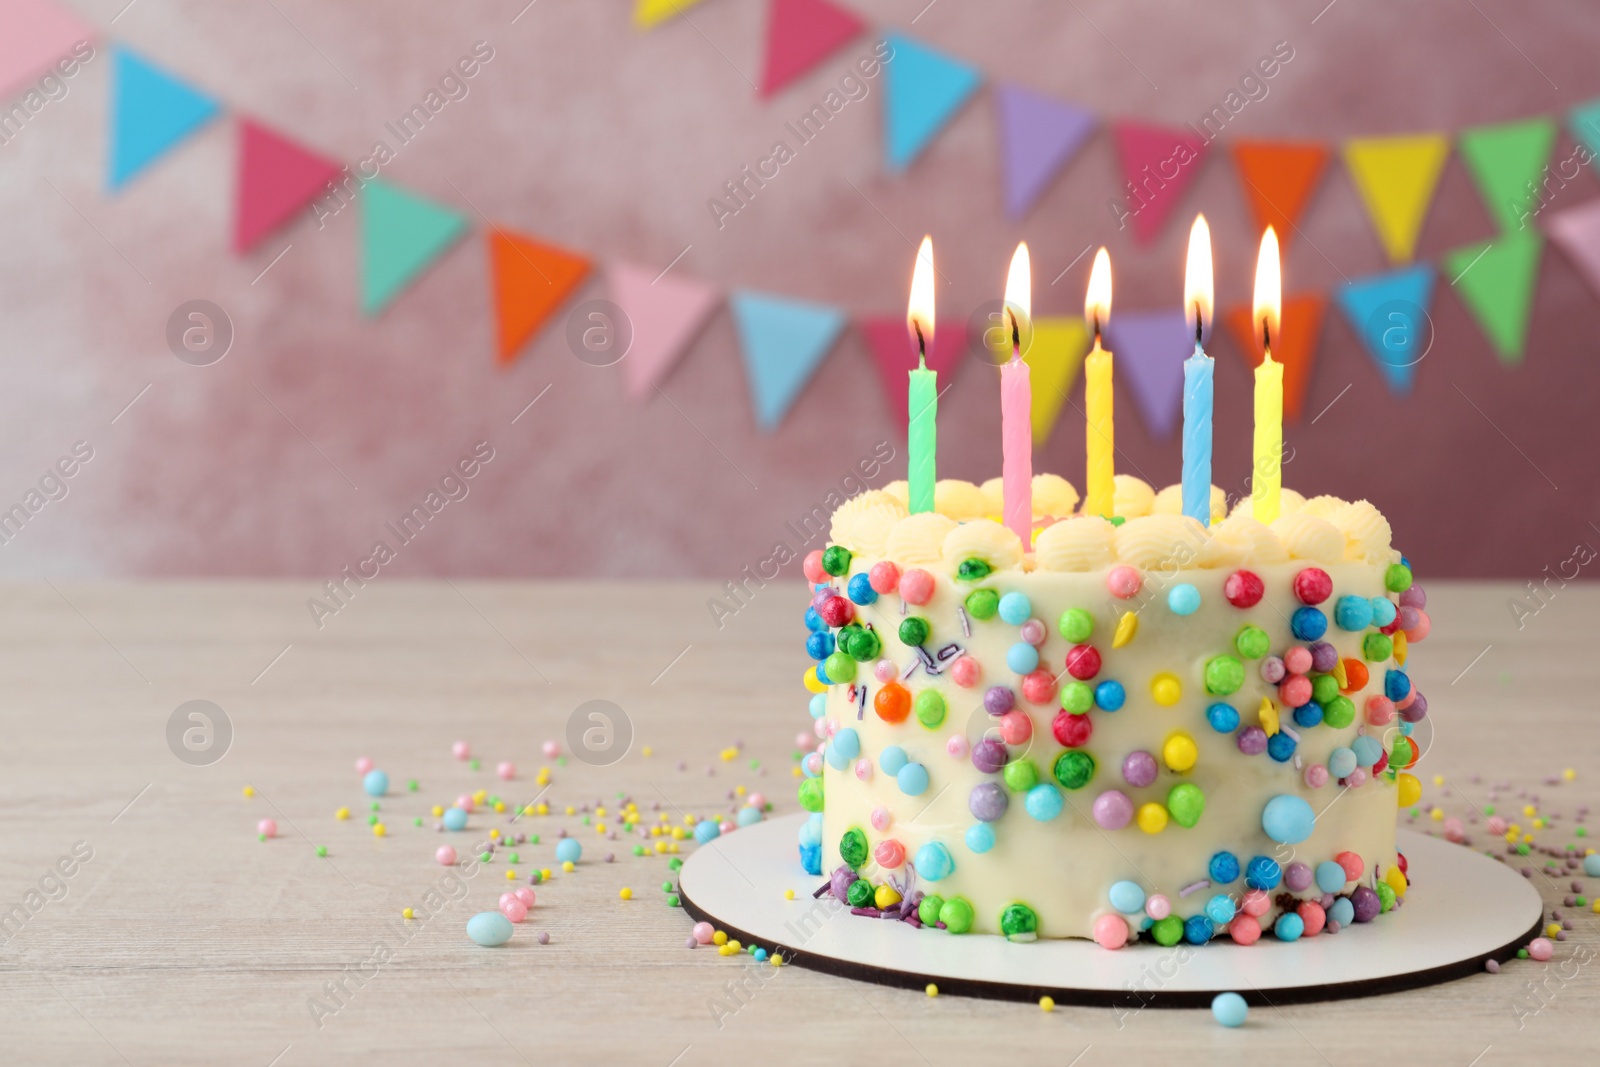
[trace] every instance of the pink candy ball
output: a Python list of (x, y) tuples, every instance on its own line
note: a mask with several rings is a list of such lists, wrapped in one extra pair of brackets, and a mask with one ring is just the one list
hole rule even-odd
[(878, 865), (887, 870), (897, 870), (905, 863), (905, 848), (898, 840), (888, 839), (879, 843), (874, 850), (874, 858)]
[(821, 754), (816, 752), (812, 752), (807, 755), (803, 761), (810, 776), (814, 777), (821, 774), (823, 765), (823, 758)]
[(957, 734), (950, 737), (945, 745), (947, 754), (956, 760), (964, 760), (969, 753), (970, 749), (969, 743), (963, 735)]
[(1127, 565), (1120, 565), (1113, 568), (1108, 572), (1106, 580), (1107, 587), (1112, 596), (1121, 599), (1127, 599), (1137, 595), (1142, 586), (1142, 578), (1136, 569)]
[(1312, 682), (1302, 673), (1291, 673), (1280, 683), (1278, 691), (1280, 703), (1287, 708), (1297, 708), (1309, 702), (1313, 693)]
[(813, 720), (813, 732), (817, 738), (825, 738), (829, 736), (828, 721), (826, 718)]
[(859, 781), (864, 782), (870, 781), (873, 776), (873, 765), (870, 759), (862, 758), (856, 761), (854, 768), (854, 772)]
[(508, 761), (498, 763), (497, 770), (497, 775), (504, 780), (510, 780), (515, 777), (516, 769), (514, 764)]
[(714, 926), (707, 922), (697, 922), (692, 929), (692, 935), (699, 944), (709, 944), (712, 942), (715, 932)]
[(874, 664), (874, 677), (880, 683), (886, 683), (895, 679), (898, 673), (896, 665), (890, 660), (886, 658), (881, 658)]
[(824, 720), (827, 738), (832, 738), (840, 728), (840, 722), (835, 719), (829, 718)]
[(525, 920), (528, 908), (520, 900), (513, 895), (507, 894), (502, 897), (498, 909), (503, 916), (513, 923), (520, 923)]
[(1344, 780), (1346, 785), (1352, 788), (1358, 788), (1365, 784), (1368, 780), (1368, 771), (1364, 768), (1358, 767), (1353, 771)]
[(543, 743), (542, 748), (543, 755), (549, 759), (556, 759), (561, 753), (561, 748), (558, 742), (554, 740), (548, 740)]
[(977, 660), (971, 656), (963, 655), (956, 660), (951, 667), (951, 676), (956, 685), (965, 688), (971, 688), (977, 684), (981, 677), (981, 667)]
[(1120, 790), (1109, 790), (1098, 795), (1092, 805), (1092, 815), (1097, 825), (1106, 830), (1118, 830), (1128, 825), (1134, 815), (1134, 806), (1132, 800)]
[(807, 580), (813, 584), (823, 584), (830, 581), (831, 577), (823, 566), (823, 550), (816, 549), (806, 555), (803, 560), (803, 571)]
[(1380, 695), (1374, 695), (1367, 699), (1365, 707), (1367, 723), (1377, 726), (1386, 725), (1394, 720), (1396, 712), (1395, 704), (1387, 698)]
[(762, 792), (754, 792), (748, 795), (747, 804), (758, 809), (764, 809), (767, 802)]
[(873, 590), (881, 594), (887, 594), (895, 591), (900, 581), (900, 573), (897, 565), (889, 561), (880, 561), (872, 566), (868, 572), (869, 582)]
[(259, 821), (257, 827), (258, 834), (264, 835), (269, 838), (275, 837), (277, 833), (277, 824), (273, 819), (267, 818)]
[(1228, 933), (1235, 942), (1242, 945), (1250, 945), (1255, 943), (1261, 938), (1261, 928), (1257, 918), (1247, 914), (1239, 914), (1228, 925)]
[(470, 747), (468, 743), (464, 741), (456, 741), (451, 748), (455, 759), (464, 761), (470, 758)]
[(999, 727), (1002, 740), (1009, 745), (1024, 745), (1032, 736), (1032, 720), (1026, 713), (1019, 710), (1013, 710), (1000, 716)]
[(870, 820), (874, 829), (880, 832), (886, 832), (892, 823), (892, 815), (886, 807), (879, 806), (873, 809), (870, 815)]
[(1498, 835), (1502, 835), (1506, 832), (1508, 824), (1504, 818), (1498, 815), (1489, 817), (1487, 825), (1490, 832)]
[(1259, 889), (1250, 889), (1245, 893), (1240, 906), (1240, 910), (1243, 914), (1258, 918), (1266, 914), (1271, 909), (1271, 900), (1267, 892)]
[(1418, 695), (1419, 690), (1413, 687), (1404, 698), (1394, 704), (1396, 711), (1402, 711), (1410, 707), (1415, 701)]
[(1291, 674), (1305, 674), (1311, 670), (1313, 665), (1313, 658), (1309, 649), (1302, 646), (1295, 646), (1287, 650), (1282, 657), (1286, 670)]
[(935, 587), (935, 580), (929, 572), (919, 568), (914, 568), (904, 572), (899, 578), (899, 591), (902, 598), (909, 604), (919, 606), (927, 604), (932, 598)]
[(1464, 826), (1459, 818), (1450, 817), (1445, 819), (1443, 825), (1443, 833), (1446, 839), (1454, 843), (1459, 843), (1465, 839)]
[(521, 886), (514, 891), (516, 896), (527, 908), (531, 909), (535, 903), (536, 899), (535, 891), (530, 886)]
[(458, 796), (455, 806), (469, 813), (475, 809), (475, 803), (473, 797), (469, 794), (463, 794)]
[(435, 855), (436, 862), (443, 866), (453, 866), (457, 861), (457, 852), (452, 846), (446, 845), (437, 849)]
[(1036, 618), (1030, 618), (1020, 627), (1020, 635), (1023, 641), (1035, 647), (1042, 645), (1047, 635), (1047, 630), (1043, 621)]
[(1094, 939), (1101, 947), (1111, 950), (1119, 949), (1127, 943), (1129, 932), (1128, 924), (1120, 915), (1106, 914), (1097, 919), (1093, 928)]
[(1539, 937), (1530, 942), (1528, 946), (1528, 953), (1531, 958), (1538, 961), (1547, 961), (1553, 956), (1553, 946), (1550, 940), (1543, 937)]
[(805, 731), (801, 731), (795, 735), (795, 747), (802, 749), (808, 747), (811, 743), (813, 735), (809, 732)]
[(375, 765), (373, 760), (367, 757), (359, 757), (355, 763), (355, 767), (357, 774), (364, 775), (371, 771)]
[(1171, 904), (1166, 896), (1159, 894), (1154, 894), (1147, 898), (1145, 905), (1146, 914), (1151, 918), (1158, 921), (1167, 917), (1171, 912)]
[(1312, 764), (1307, 767), (1304, 773), (1305, 784), (1312, 789), (1318, 789), (1326, 785), (1329, 778), (1329, 773), (1326, 767), (1320, 764)]
[(1309, 937), (1315, 936), (1323, 930), (1326, 924), (1326, 911), (1318, 902), (1306, 901), (1300, 904), (1296, 910), (1304, 924), (1303, 936)]
[(1416, 613), (1418, 617), (1416, 625), (1404, 631), (1409, 642), (1419, 642), (1425, 639), (1431, 631), (1431, 621), (1426, 612), (1418, 609)]

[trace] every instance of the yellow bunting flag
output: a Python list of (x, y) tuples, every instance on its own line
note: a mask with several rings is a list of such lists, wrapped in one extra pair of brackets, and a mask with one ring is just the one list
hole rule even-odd
[(1392, 263), (1408, 263), (1414, 256), (1417, 240), (1450, 147), (1447, 135), (1424, 134), (1351, 140), (1344, 145), (1344, 160), (1381, 241)]
[(633, 16), (634, 27), (639, 30), (647, 30), (671, 18), (696, 5), (701, 0), (636, 0)]
[(1088, 346), (1089, 336), (1084, 321), (1079, 317), (1036, 318), (1032, 343), (1024, 358), (1030, 369), (1032, 391), (1031, 418), (1033, 444), (1038, 447), (1046, 441), (1055, 425), (1061, 408), (1075, 382)]

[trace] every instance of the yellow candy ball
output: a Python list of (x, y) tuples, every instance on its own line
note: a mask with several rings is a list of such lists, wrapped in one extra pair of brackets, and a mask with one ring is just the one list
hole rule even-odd
[(493, 828), (489, 831), (488, 836), (492, 839), (497, 839), (500, 835), (498, 828)]
[(1562, 928), (1560, 924), (1552, 922), (1548, 924), (1545, 930), (1545, 937), (1553, 939), (1560, 933)]
[(1157, 834), (1163, 831), (1168, 822), (1169, 816), (1165, 807), (1161, 803), (1149, 802), (1139, 808), (1137, 814), (1137, 822), (1141, 830), (1149, 834)]
[(567, 873), (572, 873), (575, 869), (575, 864), (571, 861), (562, 862), (562, 870)]
[(1399, 808), (1405, 808), (1413, 806), (1420, 800), (1422, 793), (1422, 786), (1417, 777), (1408, 773), (1403, 773), (1397, 776), (1397, 799)]
[(505, 878), (508, 880), (515, 880), (517, 876), (516, 870), (508, 869), (505, 872)]
[(347, 820), (350, 815), (349, 809), (346, 807), (342, 807), (336, 810), (336, 819), (343, 820)]
[(372, 831), (374, 835), (380, 837), (385, 836), (386, 832), (386, 828), (384, 824), (381, 823), (373, 824)]
[(1169, 769), (1175, 772), (1186, 772), (1194, 767), (1198, 758), (1198, 749), (1192, 737), (1182, 732), (1177, 732), (1168, 737), (1163, 747), (1163, 758)]
[(244, 797), (249, 798), (254, 796), (255, 791), (251, 785), (245, 785), (242, 791)]
[(721, 946), (727, 944), (729, 939), (725, 931), (718, 930), (713, 932), (712, 942), (714, 945)]
[(642, 750), (642, 755), (647, 758), (651, 757), (653, 754), (653, 748), (650, 746), (643, 746)]
[(1403, 897), (1408, 887), (1408, 882), (1405, 876), (1400, 870), (1398, 866), (1393, 866), (1388, 869), (1384, 876), (1384, 882), (1388, 884), (1397, 897)]
[(928, 997), (936, 997), (939, 992), (937, 985), (930, 982), (925, 988), (925, 992)]
[(432, 815), (435, 817), (441, 817), (444, 812), (444, 808), (439, 805), (434, 805), (431, 810)]
[(402, 910), (403, 919), (410, 920), (414, 918), (414, 912), (412, 908), (408, 907)]
[(1042, 996), (1038, 1004), (1043, 1012), (1053, 1012), (1055, 1008), (1055, 1003), (1052, 997), (1048, 996)]
[(786, 889), (784, 893), (784, 898), (787, 900), (791, 900), (795, 899), (795, 892), (791, 889)]
[(1161, 672), (1154, 676), (1151, 682), (1151, 694), (1154, 701), (1162, 707), (1172, 707), (1180, 701), (1182, 694), (1182, 686), (1177, 676), (1169, 672)]
[(1577, 775), (1576, 769), (1568, 768), (1563, 771), (1563, 778), (1568, 781), (1576, 780)]
[(633, 891), (628, 887), (624, 887), (619, 890), (619, 898), (625, 901), (631, 900), (633, 896)]
[(803, 684), (805, 689), (812, 694), (825, 694), (829, 688), (817, 679), (815, 666), (807, 669), (803, 677)]
[(877, 887), (874, 894), (874, 902), (876, 907), (880, 909), (886, 909), (900, 902), (902, 898), (900, 893), (891, 886), (886, 884)]

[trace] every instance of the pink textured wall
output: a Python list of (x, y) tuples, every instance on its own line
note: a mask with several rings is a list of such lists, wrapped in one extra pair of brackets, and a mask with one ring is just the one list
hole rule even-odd
[[(463, 500), (452, 503), (389, 566), (403, 575), (729, 576), (758, 561), (882, 439), (898, 445), (860, 336), (848, 332), (777, 434), (756, 432), (729, 317), (720, 310), (655, 400), (626, 405), (617, 373), (573, 358), (558, 318), (508, 371), (494, 366), (485, 245), (475, 234), (376, 322), (357, 314), (355, 212), (299, 221), (245, 260), (228, 255), (233, 126), (215, 124), (112, 199), (103, 192), (108, 52), (103, 42), (85, 68), (0, 153), (0, 504), (10, 506), (80, 440), (94, 456), (0, 554), (0, 574), (328, 576), (357, 561), (480, 440), (494, 448)], [(630, 29), (627, 0), (548, 0), (487, 3), (143, 0), (115, 18), (126, 0), (83, 0), (77, 8), (100, 27), (243, 109), (337, 158), (356, 161), (480, 39), (495, 57), (384, 171), (392, 179), (518, 229), (613, 260), (666, 267), (711, 280), (840, 303), (855, 313), (901, 312), (915, 238), (930, 230), (938, 241), (943, 322), (997, 295), (1014, 242), (1031, 242), (1039, 313), (1080, 308), (1088, 257), (1049, 284), (1091, 242), (1112, 248), (1119, 308), (1170, 306), (1178, 300), (1188, 216), (1203, 209), (1213, 222), (1221, 303), (1248, 299), (1255, 239), (1231, 164), (1211, 159), (1157, 246), (1137, 249), (1104, 208), (1120, 184), (1108, 140), (1100, 134), (1022, 225), (1002, 221), (992, 98), (982, 94), (905, 177), (886, 176), (880, 160), (880, 78), (720, 231), (705, 203), (872, 46), (867, 35), (769, 104), (755, 99), (765, 4), (712, 0), (648, 35)], [(1477, 5), (1324, 3), (991, 3), (848, 0), (873, 23), (905, 29), (1003, 76), (1107, 113), (1182, 123), (1215, 105), (1277, 40), (1289, 41), (1295, 58), (1232, 123), (1238, 135), (1324, 138), (1481, 124), (1564, 109), (1599, 94), (1600, 9), (1481, 0)], [(1287, 486), (1374, 500), (1423, 574), (1533, 577), (1585, 539), (1600, 546), (1600, 451), (1592, 444), (1600, 305), (1558, 250), (1546, 249), (1524, 366), (1502, 368), (1443, 278), (1433, 312), (1438, 337), (1409, 400), (1393, 399), (1337, 311), (1330, 309), (1306, 410), (1326, 416), (1288, 428)], [(1290, 289), (1323, 288), (1385, 265), (1348, 178), (1334, 164), (1287, 263)], [(998, 384), (981, 363), (967, 362), (941, 405), (942, 473), (981, 481), (998, 470)], [(1218, 331), (1217, 481), (1237, 482), (1248, 469), (1249, 375)], [(235, 323), (233, 351), (208, 368), (179, 363), (163, 337), (172, 308), (195, 297), (219, 303)], [(1424, 257), (1491, 234), (1491, 223), (1459, 161), (1451, 160), (1420, 244)], [(1118, 412), (1118, 446), (1158, 486), (1178, 478), (1178, 441), (1153, 442), (1125, 400)], [(1035, 465), (1082, 483), (1082, 421), (1070, 406)], [(1591, 172), (1559, 194), (1556, 208), (1578, 205), (1598, 191)]]

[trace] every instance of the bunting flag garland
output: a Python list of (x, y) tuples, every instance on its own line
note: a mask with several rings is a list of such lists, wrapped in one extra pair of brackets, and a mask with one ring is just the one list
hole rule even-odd
[(1551, 239), (1565, 252), (1579, 272), (1596, 293), (1600, 295), (1600, 198), (1553, 215), (1545, 226)]
[(861, 32), (866, 26), (856, 15), (826, 0), (773, 0), (769, 12), (765, 56), (759, 94), (762, 98), (769, 98), (791, 82), (807, 73)]
[(1083, 319), (1076, 317), (1047, 317), (1034, 320), (1033, 342), (1023, 358), (1030, 368), (1032, 441), (1036, 447), (1044, 445), (1058, 421), (1060, 411), (1074, 384), (1089, 347), (1089, 331)]
[(982, 77), (976, 68), (902, 35), (887, 34), (893, 57), (885, 66), (884, 108), (885, 142), (888, 168), (894, 173), (904, 172), (979, 88)]
[[(0, 101), (7, 101), (53, 69), (57, 62), (72, 53), (75, 45), (93, 39), (96, 35), (93, 27), (67, 8), (49, 0), (0, 0), (0, 23), (6, 28), (0, 35)], [(24, 100), (24, 106), (32, 110), (32, 102)]]
[(1425, 134), (1350, 140), (1344, 147), (1344, 160), (1391, 263), (1408, 263), (1414, 256), (1417, 239), (1449, 151), (1449, 140), (1444, 134)]
[(1118, 384), (1127, 383), (1147, 427), (1156, 439), (1168, 438), (1176, 426), (1182, 398), (1184, 360), (1193, 352), (1194, 340), (1183, 308), (1169, 310), (1121, 312), (1111, 317), (1105, 329), (1107, 346), (1115, 355), (1115, 379)]
[(1135, 241), (1147, 245), (1156, 238), (1162, 226), (1198, 173), (1206, 153), (1206, 144), (1189, 129), (1150, 125), (1132, 122), (1118, 122), (1113, 127), (1114, 140), (1127, 187), (1123, 198), (1124, 224), (1131, 218)]
[(1298, 228), (1298, 221), (1324, 173), (1329, 152), (1325, 145), (1313, 142), (1277, 141), (1238, 141), (1232, 147), (1233, 157), (1245, 187), (1245, 195), (1260, 231), (1272, 225), (1285, 251)]
[(1443, 268), (1456, 279), (1452, 284), (1494, 348), (1502, 363), (1512, 365), (1521, 362), (1534, 287), (1543, 245), (1542, 235), (1532, 230), (1510, 232), (1491, 242), (1476, 244), (1450, 252), (1443, 258)]
[(218, 102), (122, 47), (113, 48), (111, 139), (108, 184), (114, 191), (219, 114)]
[(734, 317), (757, 423), (763, 431), (769, 432), (777, 428), (800, 392), (834, 346), (845, 324), (844, 312), (835, 307), (750, 291), (735, 291), (728, 300)]
[[(1274, 341), (1273, 358), (1284, 367), (1283, 413), (1287, 421), (1298, 421), (1302, 415), (1320, 339), (1322, 324), (1327, 301), (1320, 293), (1304, 293), (1284, 297), (1281, 318), (1282, 332)], [(1255, 327), (1252, 306), (1239, 304), (1225, 312), (1224, 319), (1230, 335), (1248, 367), (1252, 370), (1262, 362), (1264, 351), (1261, 338)]]
[(381, 179), (373, 179), (362, 189), (360, 239), (362, 311), (370, 316), (378, 313), (455, 242), (465, 230), (467, 220), (462, 213), (403, 190)]
[[(893, 416), (895, 425), (904, 429), (908, 422), (908, 373), (918, 365), (917, 356), (904, 317), (882, 316), (859, 320), (858, 325), (867, 343), (882, 382), (884, 396)], [(960, 330), (953, 328), (935, 329), (933, 348), (926, 355), (926, 366), (938, 374), (942, 387), (947, 387), (967, 352), (967, 339)]]
[(1000, 126), (1006, 216), (1015, 222), (1023, 217), (1060, 171), (1067, 165), (1095, 128), (1095, 118), (1091, 113), (1011, 84), (1003, 84), (997, 87), (996, 97)]
[(238, 170), (233, 248), (236, 253), (245, 253), (319, 194), (327, 184), (338, 177), (342, 169), (340, 165), (310, 152), (257, 122), (242, 116), (239, 121)]
[(1556, 123), (1547, 117), (1474, 128), (1462, 131), (1458, 144), (1460, 154), (1471, 174), (1491, 217), (1504, 233), (1525, 229), (1536, 200), (1532, 191), (1540, 185), (1556, 134)]
[(701, 0), (636, 0), (633, 15), (633, 22), (636, 29), (647, 30), (667, 20), (675, 17), (698, 4)]
[(631, 400), (643, 399), (666, 377), (722, 299), (715, 286), (680, 274), (668, 275), (621, 262), (610, 267), (607, 278), (610, 297), (628, 317), (633, 341), (620, 366), (626, 392)]
[[(494, 282), (499, 363), (509, 364), (550, 315), (578, 287), (589, 271), (589, 261), (579, 255), (496, 227), (490, 236), (491, 271)], [(637, 343), (638, 332), (635, 328), (634, 339)]]
[(1406, 268), (1354, 280), (1338, 289), (1338, 300), (1350, 324), (1394, 393), (1403, 396), (1410, 392), (1419, 362), (1426, 356), (1433, 335), (1428, 313), (1434, 282), (1434, 269), (1425, 263)]

